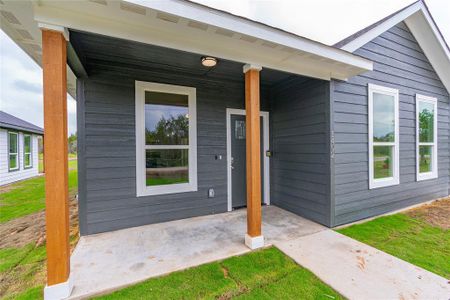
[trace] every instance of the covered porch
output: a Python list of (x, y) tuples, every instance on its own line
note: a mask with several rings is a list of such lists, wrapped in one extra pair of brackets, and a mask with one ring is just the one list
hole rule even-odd
[[(104, 293), (154, 277), (206, 263), (249, 252), (249, 248), (245, 246), (242, 234), (246, 229), (246, 213), (243, 208), (235, 211), (215, 215), (198, 217), (137, 227), (110, 232), (81, 237), (79, 242), (71, 258), (71, 275), (73, 280), (74, 288), (70, 299), (84, 298), (93, 295)], [(326, 229), (325, 227), (274, 206), (269, 206), (262, 209), (262, 223), (264, 231), (266, 246), (310, 235)]]
[[(306, 220), (271, 206), (262, 214), (262, 202), (277, 206), (327, 225), (331, 216), (329, 179), (331, 139), (329, 131), (329, 80), (333, 78), (344, 79), (371, 68), (370, 62), (350, 54), (231, 15), (223, 14), (225, 23), (216, 23), (217, 12), (194, 5), (198, 13), (183, 15), (184, 9), (168, 12), (175, 7), (187, 3), (177, 2), (161, 7), (146, 7), (137, 5), (96, 7), (93, 2), (77, 5), (44, 2), (33, 10), (42, 32), (42, 62), (44, 74), (44, 100), (45, 140), (48, 282), (44, 298), (58, 299), (70, 296), (73, 285), (89, 289), (88, 274), (82, 274), (92, 268), (100, 278), (106, 276), (96, 267), (111, 250), (123, 283), (141, 280), (153, 275), (155, 268), (145, 268), (137, 250), (141, 242), (154, 251), (178, 255), (180, 251), (202, 251), (207, 254), (198, 256), (206, 261), (222, 258), (265, 246), (278, 236), (287, 238), (290, 233), (311, 232)], [(82, 239), (71, 260), (69, 251), (67, 204), (67, 168), (66, 91), (75, 86), (77, 102), (79, 181), (79, 222)], [(189, 107), (183, 114), (188, 121), (189, 133), (181, 143), (148, 143), (146, 103), (161, 105), (162, 100), (150, 99), (161, 94), (172, 94), (168, 106)], [(228, 117), (230, 111), (242, 111), (245, 126), (239, 136), (244, 140), (240, 176), (242, 203), (236, 206), (230, 186), (236, 162), (228, 151), (230, 131)], [(157, 163), (148, 153), (166, 150), (182, 152), (182, 165), (164, 164), (164, 172), (150, 170)], [(165, 222), (193, 217), (206, 218), (192, 229), (168, 227), (161, 238), (159, 229), (143, 235), (141, 226), (169, 226)], [(152, 184), (150, 178), (156, 175), (163, 178), (166, 173), (175, 173), (170, 179), (172, 185), (164, 183)], [(179, 264), (169, 265), (160, 269), (169, 271), (203, 262), (193, 256), (187, 265)], [(197, 250), (191, 239), (180, 239), (184, 244), (173, 244), (180, 235), (196, 239), (198, 231), (202, 247)], [(136, 236), (131, 248), (126, 248), (122, 229)], [(214, 216), (243, 206), (247, 208), (223, 217), (231, 219), (227, 223)], [(204, 56), (214, 56), (218, 64), (213, 67), (202, 64)], [(91, 237), (96, 234), (112, 235), (105, 244)], [(262, 142), (260, 117), (265, 113), (264, 138)], [(112, 27), (107, 30), (98, 22), (103, 18)], [(83, 17), (95, 12), (100, 14), (89, 21)], [(129, 17), (137, 9), (146, 16)], [(129, 264), (124, 264), (124, 254), (131, 257)], [(293, 222), (282, 225), (283, 217)], [(58, 17), (61, 11), (74, 13)], [(90, 261), (91, 265), (79, 265), (83, 261)], [(118, 23), (110, 24), (112, 15)], [(70, 19), (76, 14), (80, 19)]]

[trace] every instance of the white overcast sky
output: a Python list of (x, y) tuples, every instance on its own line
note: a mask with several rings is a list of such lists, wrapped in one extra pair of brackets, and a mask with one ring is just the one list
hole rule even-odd
[[(413, 0), (260, 0), (195, 0), (196, 2), (220, 9), (280, 28), (326, 44), (333, 44), (353, 33), (371, 24), (413, 2)], [(42, 84), (42, 69), (35, 63), (0, 30), (0, 109), (42, 127), (43, 123)], [(450, 0), (425, 0), (437, 24), (448, 44), (450, 40)], [(68, 95), (69, 133), (76, 132), (76, 102)]]

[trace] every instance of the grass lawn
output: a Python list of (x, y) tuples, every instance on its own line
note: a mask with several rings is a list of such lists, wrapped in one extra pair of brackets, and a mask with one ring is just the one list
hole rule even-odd
[(272, 247), (240, 256), (230, 258), (220, 262), (214, 262), (164, 276), (148, 280), (144, 282), (118, 291), (108, 295), (102, 296), (95, 299), (227, 299), (231, 298), (238, 299), (344, 299), (339, 294), (319, 280), (315, 275), (298, 265), (276, 248)]
[(419, 218), (412, 217), (407, 214), (400, 213), (394, 215), (377, 218), (377, 219), (338, 230), (338, 232), (360, 241), (430, 271), (446, 278), (450, 278), (450, 230), (436, 226), (432, 226), (426, 221)]
[[(41, 280), (45, 278), (45, 270), (46, 252), (45, 245), (35, 247), (33, 243), (21, 248), (12, 248), (0, 249), (0, 276), (5, 279), (4, 284), (11, 285), (17, 285), (17, 289), (22, 290), (22, 287), (27, 287), (34, 284), (32, 283), (36, 280)], [(6, 299), (41, 299), (43, 286), (37, 286), (29, 288), (25, 288), (21, 293), (10, 295), (4, 295)]]
[[(16, 218), (40, 211), (45, 208), (45, 200), (44, 177), (42, 176), (36, 177), (9, 185), (4, 191), (0, 190), (0, 203), (1, 209), (0, 220), (0, 224)], [(69, 160), (69, 190), (73, 190), (77, 188), (77, 160)]]
[[(19, 231), (13, 234), (18, 239), (24, 240), (26, 243), (15, 247), (8, 246), (0, 248), (0, 299), (42, 299), (43, 284), (45, 283), (46, 265), (46, 254), (45, 241), (38, 243), (34, 240), (30, 241), (19, 237), (27, 231)], [(14, 228), (12, 224), (17, 221), (24, 222), (27, 218), (31, 220), (24, 223), (30, 225), (43, 222), (44, 215), (39, 213), (45, 208), (44, 176), (39, 176), (0, 188), (0, 225), (2, 226)], [(77, 160), (69, 160), (69, 197), (73, 197), (77, 189)], [(73, 246), (77, 240), (77, 234), (70, 237)], [(44, 235), (45, 226), (42, 226), (42, 232), (36, 232), (37, 237)]]

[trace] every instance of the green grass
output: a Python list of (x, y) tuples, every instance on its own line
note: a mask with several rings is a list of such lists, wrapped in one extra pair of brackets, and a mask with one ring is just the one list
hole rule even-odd
[[(12, 184), (5, 189), (5, 192), (0, 192), (0, 207), (1, 211), (0, 216), (0, 224), (16, 218), (37, 212), (45, 208), (45, 192), (44, 185), (45, 181), (43, 176), (40, 176)], [(77, 161), (72, 159), (69, 163), (69, 190), (77, 189)]]
[(8, 248), (0, 249), (0, 277), (3, 278), (5, 286), (0, 290), (1, 291), (0, 296), (6, 291), (3, 288), (7, 288), (15, 290), (20, 290), (23, 291), (17, 294), (2, 295), (9, 299), (41, 299), (43, 286), (39, 285), (36, 286), (35, 279), (41, 277), (45, 276), (45, 268), (46, 252), (45, 245), (36, 247), (32, 244), (30, 244), (21, 248)]
[(391, 171), (389, 168), (385, 168), (385, 162), (383, 161), (376, 161), (374, 164), (374, 176), (376, 179), (381, 178), (385, 178), (392, 177)]
[(397, 214), (389, 216), (381, 217), (365, 223), (355, 225), (342, 229), (338, 230), (338, 232), (360, 241), (411, 263), (442, 276), (446, 278), (450, 278), (450, 230), (446, 230), (438, 227), (434, 227), (423, 221), (403, 214)]
[(6, 297), (5, 300), (13, 300), (11, 299), (18, 300), (30, 300), (43, 299), (43, 290), (44, 286), (37, 286), (28, 289), (21, 293), (9, 296)]
[(214, 299), (220, 297), (242, 299), (342, 299), (342, 297), (307, 270), (299, 266), (277, 249), (273, 247), (240, 256), (230, 258), (220, 262), (216, 262), (203, 265), (183, 271), (173, 273), (166, 276), (155, 278), (95, 299)]
[[(45, 276), (45, 269), (46, 251), (45, 244), (37, 247), (32, 243), (20, 248), (6, 248), (0, 249), (0, 277), (2, 281), (2, 286), (0, 286), (0, 298), (11, 299), (42, 299), (43, 284)], [(45, 200), (44, 177), (40, 176), (12, 184), (0, 190), (0, 223), (4, 223), (10, 220), (40, 211), (45, 208)], [(69, 189), (71, 193), (76, 192), (77, 186), (77, 160), (69, 160)]]

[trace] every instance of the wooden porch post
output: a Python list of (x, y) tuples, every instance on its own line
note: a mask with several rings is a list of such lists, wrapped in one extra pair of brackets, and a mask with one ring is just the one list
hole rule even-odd
[(69, 218), (68, 191), (68, 166), (67, 111), (66, 39), (64, 33), (46, 28), (42, 28), (42, 48), (43, 54), (42, 58), (44, 93), (44, 158), (45, 172), (46, 220), (47, 275), (47, 285), (44, 290), (44, 299), (63, 299), (70, 295), (72, 287), (70, 280)]
[(252, 65), (244, 65), (245, 81), (245, 96), (246, 118), (246, 173), (247, 191), (247, 233), (245, 237), (245, 243), (249, 248), (254, 249), (264, 246), (264, 239), (261, 233), (261, 182), (260, 163), (261, 159), (260, 154), (260, 75), (261, 67)]

